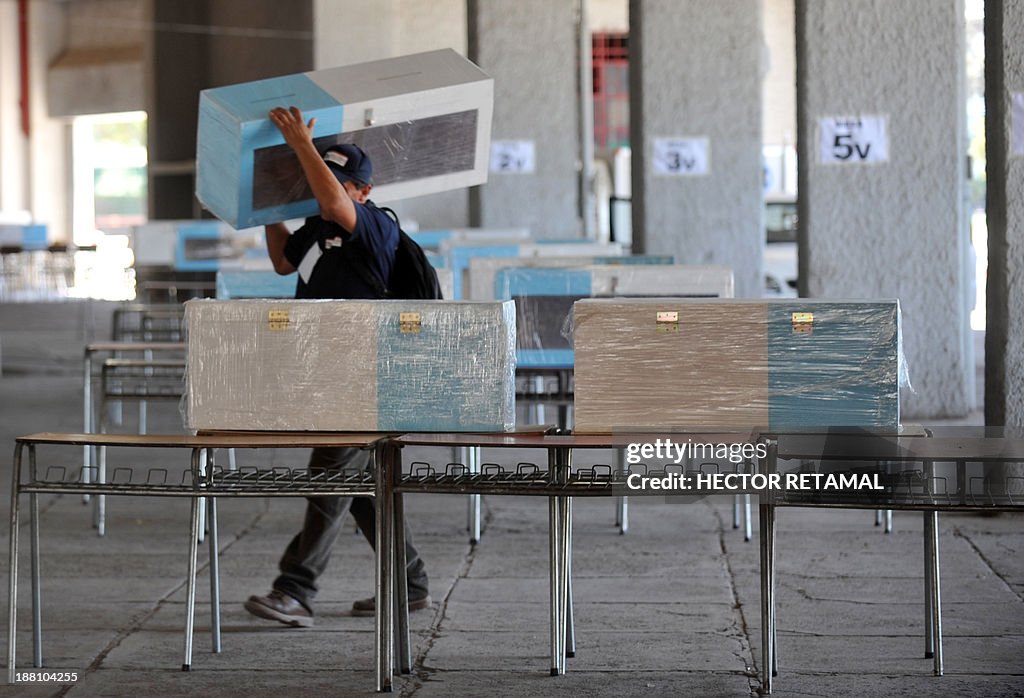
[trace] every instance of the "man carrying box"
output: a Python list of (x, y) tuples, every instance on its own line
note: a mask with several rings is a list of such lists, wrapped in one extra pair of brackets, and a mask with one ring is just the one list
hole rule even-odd
[[(293, 235), (282, 222), (265, 226), (268, 253), (277, 274), (298, 273), (296, 299), (365, 299), (380, 298), (371, 278), (389, 279), (399, 238), (399, 229), (394, 220), (370, 201), (372, 162), (359, 147), (348, 143), (331, 146), (321, 157), (312, 140), (313, 119), (306, 123), (299, 108), (278, 108), (271, 110), (270, 117), (298, 158), (321, 213), (308, 219)], [(243, 605), (251, 614), (295, 627), (307, 627), (313, 624), (312, 601), (317, 592), (316, 579), (325, 571), (333, 545), (341, 531), (344, 512), (348, 509), (372, 547), (375, 543), (375, 502), (368, 497), (309, 497), (302, 531), (293, 538), (279, 562), (280, 573), (267, 596), (252, 595)], [(313, 448), (309, 470), (365, 469), (369, 463), (369, 452), (352, 448)], [(431, 607), (425, 566), (406, 534), (407, 571), (410, 612)], [(352, 615), (374, 615), (375, 601), (373, 597), (353, 602)]]

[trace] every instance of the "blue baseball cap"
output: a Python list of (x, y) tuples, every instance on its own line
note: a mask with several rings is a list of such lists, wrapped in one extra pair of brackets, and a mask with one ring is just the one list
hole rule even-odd
[(372, 174), (372, 163), (368, 155), (359, 147), (353, 144), (344, 143), (330, 146), (323, 155), (324, 160), (339, 182), (351, 181), (359, 185), (371, 184)]

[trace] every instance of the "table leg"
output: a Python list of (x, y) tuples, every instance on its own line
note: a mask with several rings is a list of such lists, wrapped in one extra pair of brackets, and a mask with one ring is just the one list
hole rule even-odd
[[(201, 498), (193, 495), (191, 502), (188, 571), (186, 597), (186, 618), (184, 655), (182, 667), (182, 671), (190, 671), (192, 655), (197, 568), (197, 560), (199, 536), (200, 519), (199, 515)], [(200, 471), (200, 449), (193, 449), (191, 457), (191, 466), (193, 474), (197, 475)]]
[(776, 554), (777, 510), (774, 502), (770, 502), (768, 508), (769, 526), (767, 543), (769, 552), (770, 590), (769, 594), (770, 606), (771, 640), (772, 655), (771, 660), (771, 675), (774, 677), (778, 676), (779, 656), (777, 615)]
[(217, 498), (210, 495), (207, 499), (209, 531), (210, 577), (211, 603), (211, 630), (212, 652), (221, 653), (221, 629), (219, 559), (218, 527), (217, 512)]
[[(474, 545), (480, 541), (482, 532), (481, 506), (482, 502), (482, 498), (480, 494), (471, 494), (469, 497), (469, 520), (470, 544)], [(470, 473), (476, 474), (480, 473), (481, 456), (482, 449), (478, 447), (469, 447), (464, 449), (466, 456), (466, 463), (469, 469)]]
[(395, 467), (390, 453), (386, 449), (382, 455), (379, 450), (374, 452), (375, 460), (376, 540), (375, 619), (375, 636), (377, 640), (377, 692), (391, 692), (394, 666), (394, 627), (392, 619), (393, 598), (391, 593), (393, 576), (394, 540), (391, 529), (392, 509), (390, 504), (393, 488), (390, 478)]
[[(212, 468), (212, 450), (208, 452), (205, 448), (200, 455), (199, 474), (201, 479), (205, 479)], [(200, 506), (199, 513), (198, 543), (204, 543), (207, 526), (205, 512), (206, 514), (206, 506)]]
[[(86, 348), (84, 363), (83, 390), (83, 427), (84, 433), (92, 433), (93, 427), (92, 382), (92, 373), (91, 352)], [(91, 472), (93, 447), (86, 445), (83, 449), (83, 467), (81, 479), (83, 484), (87, 484), (91, 478)], [(89, 494), (82, 495), (83, 502), (89, 502)]]
[(935, 653), (932, 597), (933, 583), (932, 577), (933, 571), (931, 556), (931, 513), (926, 511), (923, 515), (924, 589), (924, 610), (925, 658), (933, 658)]
[(759, 506), (760, 546), (761, 606), (762, 664), (761, 668), (763, 693), (768, 694), (772, 691), (773, 642), (771, 610), (771, 579), (770, 558), (768, 542), (770, 526), (767, 501), (762, 500)]
[(561, 605), (560, 592), (561, 587), (560, 574), (560, 565), (561, 557), (560, 550), (561, 538), (559, 529), (560, 517), (560, 497), (552, 496), (549, 500), (549, 541), (550, 585), (551, 659), (550, 675), (555, 676), (564, 673), (561, 661), (562, 653), (561, 647), (565, 636), (562, 632), (560, 614)]
[(942, 676), (944, 672), (943, 658), (941, 614), (941, 590), (939, 564), (938, 537), (938, 511), (933, 511), (925, 514), (930, 520), (928, 529), (929, 546), (930, 550), (929, 561), (932, 568), (931, 577), (931, 611), (933, 618), (932, 628), (934, 639), (934, 672), (936, 676)]
[(564, 536), (565, 560), (564, 582), (565, 594), (565, 610), (564, 614), (566, 629), (566, 637), (565, 642), (566, 646), (565, 655), (570, 658), (575, 657), (575, 635), (573, 601), (572, 584), (572, 497), (566, 497), (565, 502), (564, 524), (565, 528)]
[(396, 608), (397, 618), (397, 641), (399, 668), (400, 674), (410, 674), (412, 670), (410, 629), (409, 627), (407, 561), (405, 545), (404, 506), (403, 494), (393, 493), (394, 523), (395, 577)]
[[(38, 494), (31, 493), (29, 497), (30, 515), (32, 608), (33, 610), (33, 646), (34, 666), (38, 668), (43, 666), (42, 649), (41, 614), (41, 594), (40, 571)], [(34, 447), (29, 454), (31, 471), (35, 472), (34, 461)]]
[[(759, 497), (761, 602), (762, 646), (762, 692), (767, 695), (772, 692), (773, 677), (777, 675), (777, 645), (775, 595), (775, 505), (770, 492)], [(765, 472), (772, 473), (777, 471), (777, 443), (769, 440), (765, 462)]]
[(744, 501), (744, 541), (749, 543), (752, 539), (752, 511), (751, 496), (749, 493), (743, 495)]
[(15, 684), (16, 658), (16, 642), (18, 557), (19, 527), (19, 495), (21, 464), (23, 444), (18, 443), (15, 448), (12, 473), (9, 544), (9, 587), (8, 620), (8, 659), (7, 663), (9, 684)]
[[(94, 521), (97, 531), (97, 535), (101, 537), (105, 535), (105, 495), (99, 493), (96, 497), (94, 512)], [(106, 482), (106, 446), (98, 446), (98, 462), (96, 482), (101, 484)]]

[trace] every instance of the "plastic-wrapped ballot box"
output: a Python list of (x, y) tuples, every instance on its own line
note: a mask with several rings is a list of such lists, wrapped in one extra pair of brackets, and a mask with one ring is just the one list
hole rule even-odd
[(595, 265), (674, 265), (674, 257), (670, 255), (571, 256), (549, 256), (507, 257), (494, 258), (488, 257), (474, 257), (470, 259), (468, 267), (469, 287), (468, 300), (495, 300), (495, 277), (501, 269), (525, 267), (556, 268), (568, 268)]
[(280, 275), (271, 269), (221, 269), (216, 272), (216, 298), (222, 299), (269, 298), (294, 298), (297, 281), (297, 274)]
[(622, 427), (759, 427), (777, 430), (805, 427), (849, 427), (896, 428), (899, 423), (899, 392), (906, 379), (900, 340), (900, 313), (898, 301), (833, 301), (800, 299), (736, 300), (646, 299), (586, 299), (575, 303), (573, 326), (575, 357), (575, 427), (577, 432), (610, 432)]
[(719, 266), (683, 265), (617, 265), (596, 265), (573, 268), (504, 268), (495, 273), (494, 298), (515, 301), (517, 317), (517, 362), (520, 367), (539, 368), (565, 368), (574, 366), (573, 348), (564, 333), (564, 326), (572, 314), (574, 302), (581, 298), (615, 296), (733, 297), (733, 274), (730, 268)]
[(513, 303), (385, 300), (197, 300), (186, 303), (188, 338), (185, 409), (188, 428), (199, 430), (393, 431), (502, 431), (514, 428), (515, 318)]
[(589, 255), (618, 256), (622, 255), (622, 246), (618, 243), (600, 243), (582, 239), (562, 240), (541, 240), (533, 242), (521, 242), (517, 240), (492, 241), (450, 239), (441, 241), (440, 250), (447, 258), (447, 266), (453, 270), (455, 299), (477, 299), (470, 297), (470, 281), (467, 277), (471, 259), (482, 257), (506, 258), (529, 257), (549, 257)]
[(219, 218), (237, 229), (314, 215), (318, 209), (298, 161), (268, 116), (270, 108), (298, 106), (306, 119), (315, 118), (314, 142), (320, 152), (339, 142), (352, 142), (366, 150), (374, 165), (373, 199), (378, 203), (480, 184), (486, 182), (493, 106), (493, 80), (470, 61), (450, 49), (429, 52), (203, 90), (200, 95), (197, 143), (197, 199)]

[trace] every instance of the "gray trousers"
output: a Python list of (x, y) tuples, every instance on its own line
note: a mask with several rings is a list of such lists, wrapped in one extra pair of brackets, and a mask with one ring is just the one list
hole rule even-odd
[[(362, 497), (321, 496), (308, 498), (303, 528), (290, 542), (279, 563), (280, 574), (273, 583), (273, 588), (297, 599), (309, 610), (317, 591), (316, 581), (326, 568), (334, 545), (343, 527), (345, 512), (349, 510), (370, 546), (375, 547), (376, 520), (374, 499)], [(309, 463), (310, 471), (327, 470), (363, 470), (369, 466), (370, 451), (354, 448), (314, 448)], [(426, 597), (428, 589), (428, 580), (424, 564), (412, 544), (409, 532), (406, 525), (407, 576), (410, 600)]]

